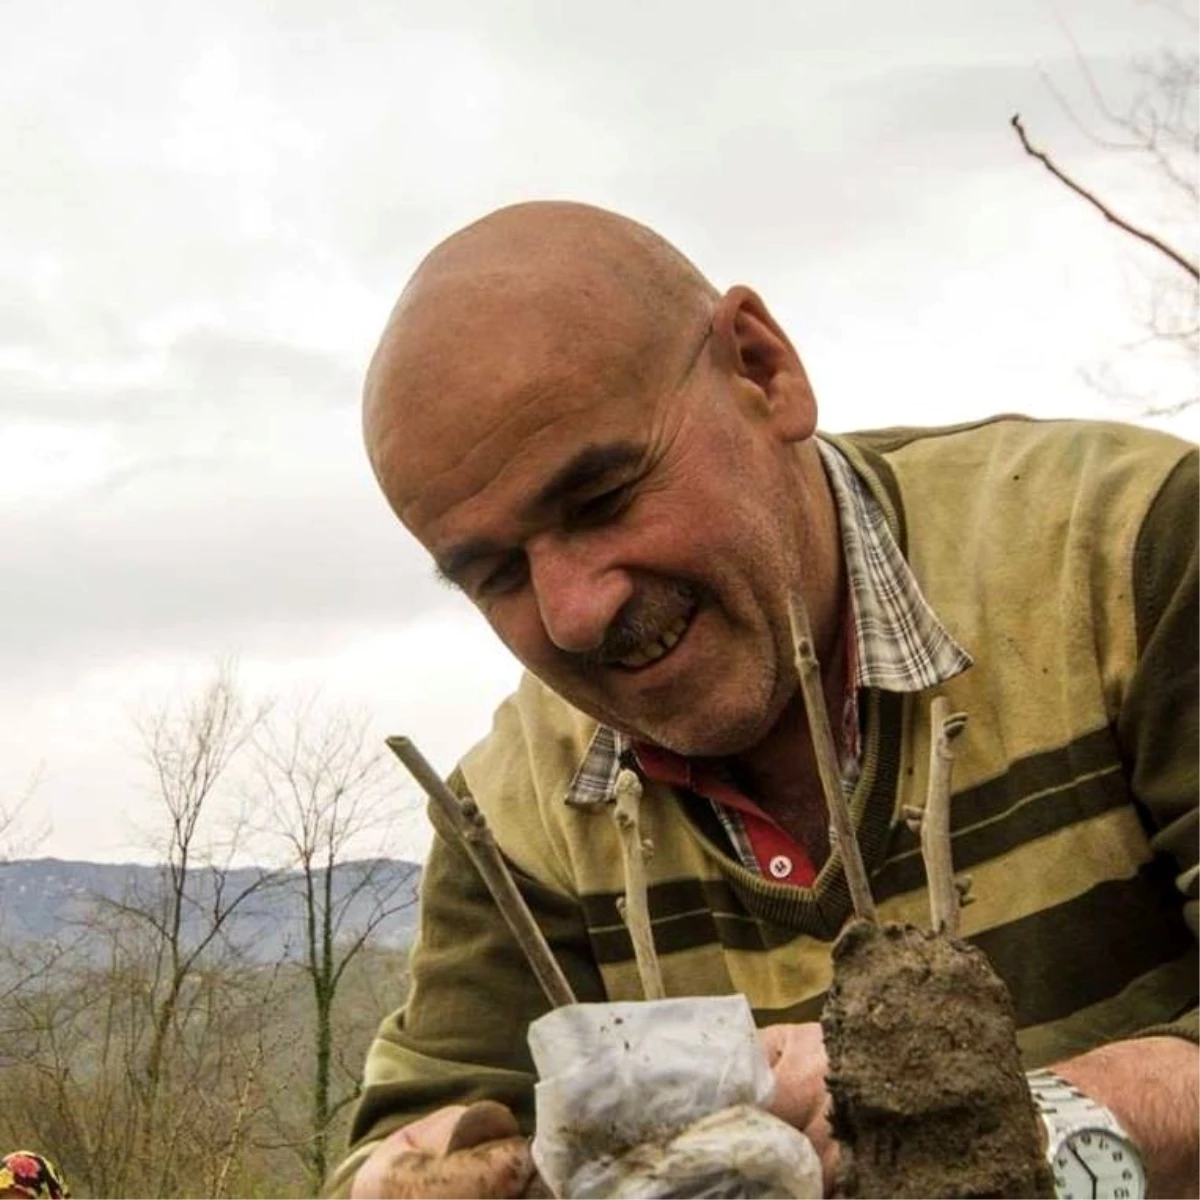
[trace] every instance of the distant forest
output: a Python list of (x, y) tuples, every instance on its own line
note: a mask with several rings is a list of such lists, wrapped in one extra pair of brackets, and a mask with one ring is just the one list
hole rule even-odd
[(292, 707), (247, 701), (224, 665), (198, 694), (172, 700), (137, 721), (145, 773), (159, 812), (147, 844), (155, 866), (97, 864), (28, 856), (43, 837), (36, 828), (36, 783), (27, 795), (0, 805), (0, 1148), (38, 1151), (54, 1159), (76, 1197), (314, 1197), (341, 1155), (368, 1045), (380, 1020), (404, 1001), (420, 867), (379, 853), (399, 843), (397, 822), (414, 811), (402, 792), (403, 771), (368, 735), (366, 722), (307, 702)]

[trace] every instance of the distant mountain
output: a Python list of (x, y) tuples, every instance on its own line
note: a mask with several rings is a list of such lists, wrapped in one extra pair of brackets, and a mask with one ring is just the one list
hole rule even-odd
[[(166, 884), (165, 868), (158, 866), (67, 861), (45, 858), (0, 862), (0, 939), (7, 941), (50, 940), (84, 930), (115, 903), (151, 906)], [(302, 874), (294, 872), (271, 875), (261, 867), (244, 867), (219, 874), (208, 867), (192, 871), (184, 938), (196, 937), (205, 927), (219, 890), (226, 903), (255, 883), (261, 884), (236, 910), (226, 923), (226, 941), (259, 963), (298, 958), (305, 938)], [(415, 929), (420, 866), (404, 860), (378, 859), (343, 863), (333, 871), (334, 907), (342, 915), (337, 933), (338, 940), (358, 937), (380, 908), (387, 911), (370, 936), (378, 946), (394, 948), (410, 943)]]

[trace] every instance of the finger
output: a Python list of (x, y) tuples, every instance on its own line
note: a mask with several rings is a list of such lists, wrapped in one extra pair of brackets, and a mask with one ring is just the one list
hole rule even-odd
[(759, 1042), (763, 1049), (770, 1067), (774, 1068), (782, 1056), (787, 1038), (788, 1026), (778, 1025), (769, 1026), (758, 1031)]
[(810, 1124), (806, 1131), (807, 1135), (823, 1156), (829, 1154), (836, 1156), (837, 1142), (833, 1137), (827, 1111)]
[(518, 1136), (520, 1132), (516, 1119), (507, 1107), (495, 1101), (483, 1100), (472, 1104), (459, 1116), (450, 1134), (445, 1151), (450, 1153), (486, 1142)]
[(766, 1107), (769, 1112), (804, 1132), (825, 1114), (827, 1099), (823, 1076), (799, 1075), (778, 1068), (775, 1073), (775, 1087), (773, 1096)]
[(395, 1176), (396, 1186), (387, 1194), (400, 1200), (419, 1197), (435, 1200), (469, 1197), (485, 1200), (520, 1197), (535, 1172), (527, 1141), (522, 1136), (496, 1141), (491, 1141), (441, 1157), (425, 1156)]
[(817, 1153), (821, 1163), (825, 1192), (829, 1194), (836, 1175), (840, 1152), (839, 1143), (833, 1138), (827, 1108), (814, 1119), (803, 1131), (810, 1141)]
[(758, 1031), (759, 1040), (766, 1054), (770, 1065), (774, 1066), (783, 1058), (802, 1060), (824, 1063), (826, 1059), (822, 1028), (816, 1021), (802, 1024), (782, 1024), (766, 1027)]
[(451, 1105), (438, 1110), (407, 1125), (389, 1135), (382, 1145), (397, 1154), (410, 1152), (439, 1155), (445, 1152), (458, 1122), (467, 1111), (467, 1107), (463, 1105)]
[(817, 1023), (772, 1026), (760, 1031), (760, 1041), (774, 1077), (774, 1093), (767, 1110), (806, 1133), (810, 1125), (823, 1116), (827, 1102), (825, 1076), (828, 1069), (821, 1028)]
[(555, 1194), (536, 1169), (531, 1174), (530, 1178), (521, 1194), (523, 1200), (556, 1200)]

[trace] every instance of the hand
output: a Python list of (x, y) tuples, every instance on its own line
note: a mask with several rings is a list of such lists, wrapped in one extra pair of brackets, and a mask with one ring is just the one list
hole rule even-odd
[(1158, 1036), (1111, 1043), (1054, 1066), (1053, 1070), (1094, 1100), (1108, 1107), (1123, 1125), (1144, 1158), (1148, 1196), (1197, 1197), (1200, 1162), (1200, 1102), (1200, 1053), (1194, 1043), (1178, 1037)]
[(447, 1106), (392, 1133), (374, 1150), (355, 1174), (351, 1194), (354, 1199), (427, 1197), (431, 1200), (456, 1197), (505, 1198), (522, 1196), (535, 1175), (527, 1140), (520, 1135), (516, 1120), (507, 1108), (489, 1100), (468, 1106)]
[(838, 1158), (838, 1145), (832, 1137), (828, 1118), (830, 1101), (826, 1089), (827, 1060), (821, 1026), (815, 1023), (773, 1025), (759, 1031), (759, 1037), (776, 1080), (776, 1094), (768, 1110), (808, 1136), (821, 1161), (825, 1195), (829, 1194), (834, 1179)]

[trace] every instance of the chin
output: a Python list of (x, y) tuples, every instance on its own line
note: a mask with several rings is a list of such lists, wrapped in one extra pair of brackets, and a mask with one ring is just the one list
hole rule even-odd
[(771, 721), (760, 713), (731, 713), (723, 719), (720, 714), (706, 712), (702, 721), (684, 720), (647, 724), (639, 730), (630, 731), (634, 737), (651, 742), (684, 757), (695, 758), (716, 758), (736, 756), (754, 747), (765, 737), (771, 726)]
[[(558, 693), (583, 712), (636, 740), (648, 742), (685, 757), (704, 758), (730, 757), (745, 753), (760, 743), (771, 731), (786, 706), (787, 696), (776, 696), (764, 680), (748, 687), (743, 679), (741, 687), (727, 686), (724, 697), (720, 691), (704, 693), (685, 709), (673, 696), (669, 705), (640, 704), (637, 711), (618, 712), (594, 693), (589, 695), (579, 688)], [(748, 704), (747, 691), (760, 694), (751, 697)]]

